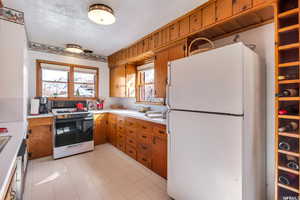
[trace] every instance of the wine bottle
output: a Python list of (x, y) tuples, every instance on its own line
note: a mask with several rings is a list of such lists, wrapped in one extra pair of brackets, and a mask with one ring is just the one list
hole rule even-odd
[(289, 151), (296, 152), (298, 151), (298, 141), (296, 139), (292, 138), (288, 138), (284, 139), (280, 139), (282, 140), (280, 141), (278, 146), (279, 148), (280, 149), (285, 151)]
[(282, 75), (278, 76), (278, 80), (290, 80), (297, 79), (298, 78), (296, 74), (285, 74), (287, 75)]
[(278, 97), (291, 97), (298, 96), (298, 89), (290, 88), (292, 89), (286, 89), (282, 91), (282, 92), (278, 94)]
[(297, 123), (293, 121), (290, 122), (284, 126), (281, 127), (277, 130), (280, 132), (292, 132), (297, 130), (298, 128), (298, 123)]
[(298, 115), (299, 113), (299, 109), (293, 105), (288, 105), (290, 106), (286, 106), (284, 109), (280, 109), (279, 112), (280, 115)]
[(297, 175), (291, 174), (286, 174), (288, 173), (284, 174), (283, 174), (278, 177), (278, 182), (285, 185), (291, 186), (295, 186), (297, 182), (297, 177), (298, 179)]
[(290, 161), (287, 157), (287, 165), (286, 163), (287, 168), (288, 168), (299, 171), (299, 165), (296, 159), (291, 159)]

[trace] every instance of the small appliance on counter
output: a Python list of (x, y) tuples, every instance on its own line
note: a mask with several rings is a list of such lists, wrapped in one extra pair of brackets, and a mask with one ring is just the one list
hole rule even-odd
[(47, 97), (36, 97), (38, 98), (40, 102), (39, 107), (39, 114), (48, 114), (49, 112), (49, 102)]
[(38, 115), (39, 113), (40, 100), (38, 99), (31, 99), (30, 108), (30, 114), (33, 115)]

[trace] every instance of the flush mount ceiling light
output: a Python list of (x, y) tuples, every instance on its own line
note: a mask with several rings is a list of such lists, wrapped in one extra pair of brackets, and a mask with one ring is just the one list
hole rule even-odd
[(107, 25), (113, 24), (116, 20), (115, 16), (114, 15), (113, 9), (108, 6), (107, 6), (103, 4), (94, 4), (89, 7), (89, 9), (88, 16), (90, 20), (98, 24)]
[(79, 54), (83, 52), (82, 47), (80, 45), (74, 44), (66, 44), (66, 46), (65, 50), (72, 53), (78, 53)]

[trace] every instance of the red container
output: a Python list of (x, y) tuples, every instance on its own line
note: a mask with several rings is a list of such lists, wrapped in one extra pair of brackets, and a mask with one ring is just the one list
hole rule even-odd
[(78, 111), (83, 111), (84, 109), (84, 105), (82, 103), (78, 103), (77, 102), (76, 107)]

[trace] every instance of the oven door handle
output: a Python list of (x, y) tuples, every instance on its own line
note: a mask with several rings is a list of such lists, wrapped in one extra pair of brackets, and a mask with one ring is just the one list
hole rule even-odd
[(93, 118), (91, 117), (87, 118), (84, 118), (85, 121), (89, 121), (90, 119), (92, 122)]
[(57, 120), (57, 118), (55, 122), (58, 123), (64, 123), (68, 122), (81, 121), (84, 119), (80, 118), (82, 119), (75, 118), (71, 119), (61, 119)]

